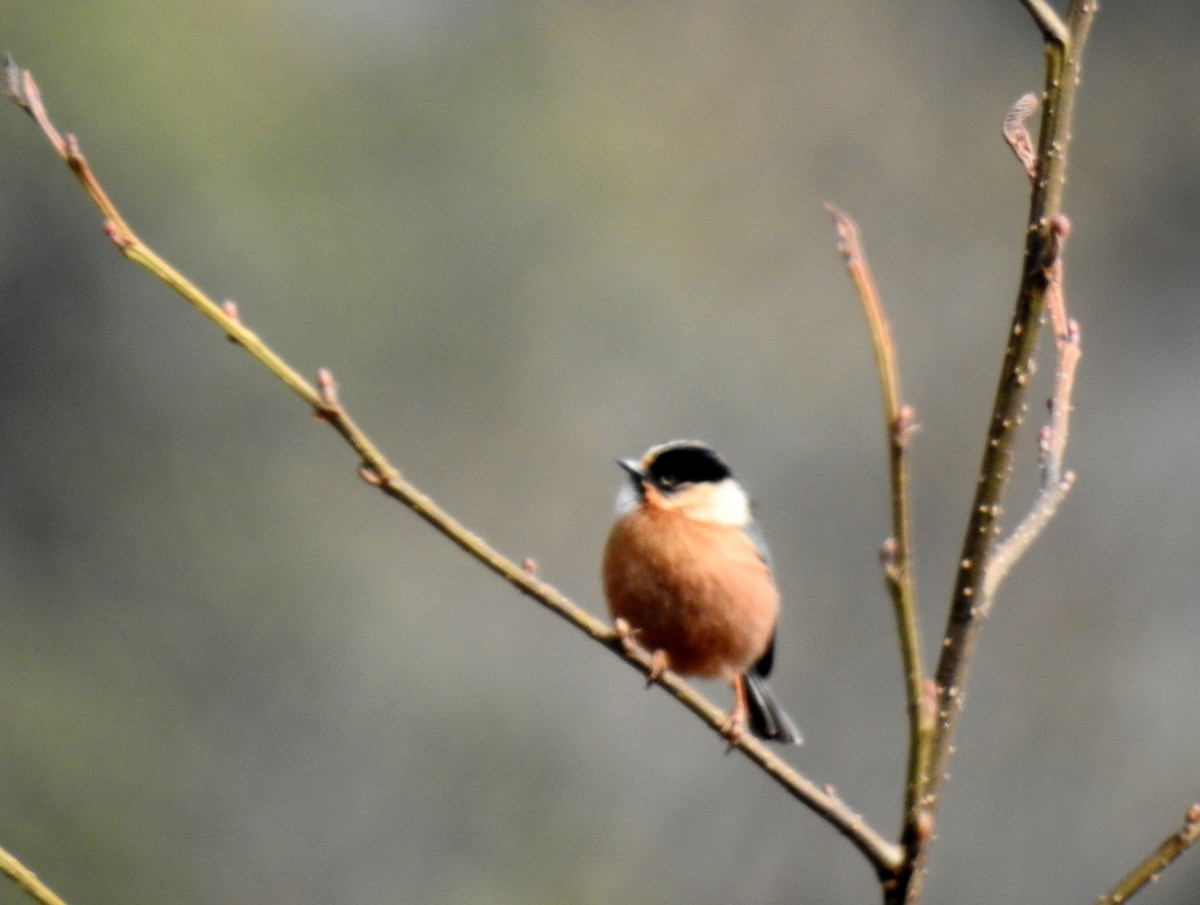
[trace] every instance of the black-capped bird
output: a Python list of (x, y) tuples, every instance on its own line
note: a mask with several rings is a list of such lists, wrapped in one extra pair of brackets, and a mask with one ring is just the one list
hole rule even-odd
[(769, 555), (751, 513), (749, 496), (723, 459), (706, 444), (683, 439), (652, 447), (639, 461), (617, 460), (631, 479), (618, 495), (617, 517), (605, 546), (602, 570), (604, 590), (616, 628), (652, 654), (652, 681), (668, 668), (682, 675), (728, 680), (734, 690), (734, 706), (722, 731), (736, 741), (747, 727), (760, 738), (798, 745), (802, 739), (796, 726), (779, 705), (766, 681), (773, 664), (779, 596), (770, 568)]

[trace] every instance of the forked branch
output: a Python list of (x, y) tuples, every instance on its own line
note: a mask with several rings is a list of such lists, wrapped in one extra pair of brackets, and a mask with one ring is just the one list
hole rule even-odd
[(1039, 432), (1037, 439), (1041, 473), (1040, 489), (1032, 508), (1008, 537), (997, 545), (986, 566), (979, 606), (984, 617), (994, 602), (996, 590), (1015, 564), (1046, 526), (1073, 485), (1075, 476), (1073, 471), (1063, 472), (1063, 459), (1068, 437), (1075, 374), (1082, 354), (1080, 325), (1067, 316), (1063, 284), (1063, 267), (1062, 248), (1069, 230), (1067, 218), (1061, 215), (1053, 221), (1058, 249), (1049, 273), (1045, 302), (1055, 340), (1056, 362), (1053, 394), (1047, 402), (1049, 421)]
[[(962, 547), (949, 615), (935, 675), (938, 699), (937, 726), (932, 744), (924, 810), (933, 829), (936, 825), (959, 717), (962, 711), (969, 668), (980, 627), (987, 612), (987, 593), (1002, 573), (994, 570), (1004, 493), (1008, 485), (1019, 427), (1023, 418), (1040, 327), (1061, 252), (1062, 225), (1061, 208), (1071, 124), (1084, 47), (1097, 7), (1095, 0), (1071, 0), (1065, 22), (1044, 0), (1021, 0), (1042, 32), (1046, 63), (1041, 121), (1034, 166), (1021, 159), (1032, 184), (1022, 275), (984, 448), (977, 486)], [(897, 893), (889, 901), (913, 903), (920, 899), (929, 845), (924, 844), (911, 865), (911, 876), (902, 878), (903, 895)], [(1024, 121), (1029, 102), (1006, 117), (1005, 136)], [(1051, 513), (1059, 488), (1044, 495)], [(1036, 516), (1025, 527), (1037, 529), (1048, 517)], [(1021, 541), (1017, 541), (1008, 551), (1019, 555)], [(1069, 400), (1062, 407), (1063, 418), (1069, 409)], [(1065, 444), (1065, 424), (1059, 434)], [(1026, 156), (1014, 145), (1019, 159)]]

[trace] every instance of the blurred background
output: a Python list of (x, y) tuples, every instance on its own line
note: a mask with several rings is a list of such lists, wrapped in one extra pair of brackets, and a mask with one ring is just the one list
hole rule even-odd
[[(898, 652), (875, 552), (888, 531), (885, 447), (869, 338), (822, 203), (834, 200), (859, 220), (899, 347), (905, 395), (922, 425), (912, 450), (919, 585), (926, 657), (936, 654), (1019, 270), (1028, 186), (998, 131), (1009, 104), (1042, 84), (1041, 38), (1018, 2), (541, 2), (325, 0), (285, 3), (9, 0), (0, 13), (0, 46), (34, 71), (57, 125), (73, 133), (135, 230), (217, 299), (237, 298), (244, 320), (303, 373), (332, 368), (349, 410), (408, 477), (506, 554), (537, 559), (545, 578), (599, 614), (598, 562), (620, 474), (612, 461), (676, 436), (703, 437), (725, 453), (754, 492), (785, 597), (774, 685), (808, 738), (786, 757), (890, 835), (898, 828), (906, 740)], [(94, 210), (28, 119), (8, 105), (0, 117), (0, 839), (71, 903), (370, 903), (875, 902), (875, 879), (854, 849), (635, 673), (487, 573), (412, 515), (359, 482), (351, 452), (276, 382), (169, 291), (112, 251)], [(1200, 792), (1200, 445), (1200, 22), (1189, 0), (1103, 5), (1088, 49), (1065, 207), (1075, 224), (1066, 257), (1068, 303), (1085, 343), (1068, 462), (1080, 479), (1056, 520), (1005, 585), (978, 650), (928, 889), (929, 903), (1091, 902), (1176, 826)], [(1200, 856), (1192, 852), (1140, 898), (1147, 905), (1195, 902)], [(1009, 525), (1027, 508), (1035, 488), (1035, 405), (1007, 506)], [(0, 904), (25, 900), (0, 883)]]

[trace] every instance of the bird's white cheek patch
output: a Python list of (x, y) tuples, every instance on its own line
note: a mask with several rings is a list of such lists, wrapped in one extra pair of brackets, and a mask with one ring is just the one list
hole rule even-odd
[(744, 490), (737, 482), (731, 479), (726, 479), (714, 484), (696, 485), (688, 490), (689, 498), (678, 507), (695, 520), (744, 528), (751, 523), (751, 513), (748, 499)]

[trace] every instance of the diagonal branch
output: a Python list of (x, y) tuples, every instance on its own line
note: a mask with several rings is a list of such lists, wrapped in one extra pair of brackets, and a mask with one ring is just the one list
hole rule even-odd
[(1107, 894), (1099, 899), (1095, 905), (1121, 905), (1148, 884), (1155, 881), (1161, 872), (1200, 839), (1200, 803), (1191, 806), (1186, 812), (1183, 827), (1163, 841), (1158, 848), (1132, 870)]
[(1021, 0), (1041, 30), (1047, 43), (1055, 43), (1061, 46), (1066, 44), (1068, 39), (1068, 28), (1056, 11), (1044, 0)]
[[(316, 387), (300, 375), (240, 320), (235, 303), (217, 304), (139, 238), (127, 224), (96, 178), (73, 135), (62, 136), (48, 119), (34, 78), (5, 56), (5, 80), (8, 95), (33, 118), (104, 216), (106, 233), (123, 255), (167, 284), (301, 398), (350, 445), (361, 460), (360, 476), (404, 505), (490, 570), (646, 675), (652, 670), (648, 655), (626, 647), (614, 631), (525, 568), (508, 559), (442, 509), (391, 464), (339, 403), (332, 376), (322, 370)], [(903, 858), (899, 847), (883, 838), (834, 793), (813, 783), (748, 734), (732, 745), (798, 800), (824, 819), (861, 851), (881, 878), (894, 876)], [(726, 714), (669, 670), (656, 682), (719, 733), (726, 722)]]
[(0, 848), (0, 872), (7, 876), (19, 888), (32, 899), (40, 905), (67, 905), (64, 901), (56, 894), (39, 878), (19, 860), (5, 849)]

